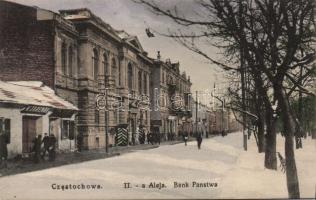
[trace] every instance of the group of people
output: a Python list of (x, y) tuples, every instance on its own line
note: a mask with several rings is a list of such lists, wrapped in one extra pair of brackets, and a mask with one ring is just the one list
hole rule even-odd
[[(201, 146), (203, 138), (203, 134), (200, 132), (196, 133), (195, 135), (197, 142), (198, 149), (201, 149)], [(185, 144), (185, 146), (187, 146), (188, 136), (189, 136), (188, 132), (185, 131), (180, 133), (182, 136), (183, 140)]]
[(33, 146), (32, 150), (34, 162), (37, 163), (42, 159), (44, 160), (46, 155), (48, 155), (49, 162), (50, 161), (54, 161), (56, 156), (56, 144), (57, 140), (54, 134), (49, 134), (45, 133), (43, 139), (41, 134), (37, 135), (37, 136), (33, 141)]
[(150, 131), (147, 135), (147, 140), (148, 144), (151, 143), (152, 145), (156, 143), (158, 143), (160, 145), (161, 140), (160, 135), (159, 133), (150, 133)]

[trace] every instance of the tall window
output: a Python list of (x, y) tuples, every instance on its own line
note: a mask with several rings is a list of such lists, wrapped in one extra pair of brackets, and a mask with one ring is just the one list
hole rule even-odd
[(162, 70), (162, 83), (164, 83), (165, 82), (164, 77), (164, 72)]
[(111, 68), (112, 72), (112, 75), (116, 83), (117, 83), (117, 78), (116, 80), (117, 76), (117, 72), (116, 61), (113, 57), (112, 59), (111, 66), (112, 70)]
[(146, 94), (147, 94), (147, 75), (148, 74), (144, 73), (143, 84), (143, 89), (144, 89), (143, 93)]
[(120, 83), (118, 83), (120, 87), (122, 85), (121, 80), (121, 67), (119, 63), (118, 68), (118, 81)]
[(98, 52), (95, 48), (93, 51), (93, 59), (92, 57), (93, 63), (93, 72), (94, 80), (97, 80), (98, 78), (99, 71), (98, 68), (99, 59)]
[(73, 50), (71, 46), (69, 47), (68, 56), (68, 74), (71, 78), (73, 75)]
[(142, 91), (142, 73), (140, 70), (138, 73), (138, 88), (140, 94)]
[(61, 62), (62, 72), (65, 76), (67, 72), (65, 71), (67, 71), (66, 66), (67, 62), (66, 58), (67, 60), (67, 54), (66, 56), (67, 52), (66, 45), (65, 43), (62, 43), (61, 54)]
[(128, 66), (128, 86), (129, 90), (132, 90), (133, 76), (133, 69), (131, 63), (129, 63)]
[(99, 110), (97, 109), (95, 109), (95, 122), (96, 126), (98, 126), (100, 122), (100, 119), (99, 121), (100, 117)]
[(104, 52), (103, 57), (103, 63), (104, 71), (104, 75), (108, 75), (108, 58), (106, 54)]

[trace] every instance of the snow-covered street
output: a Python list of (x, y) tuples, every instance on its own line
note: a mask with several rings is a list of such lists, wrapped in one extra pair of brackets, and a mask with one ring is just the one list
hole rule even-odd
[[(286, 182), (285, 174), (280, 171), (271, 171), (263, 168), (263, 153), (258, 155), (254, 140), (249, 141), (249, 151), (245, 152), (242, 149), (242, 133), (234, 133), (224, 137), (216, 137), (209, 139), (204, 139), (201, 150), (198, 150), (195, 142), (191, 142), (185, 147), (183, 143), (174, 145), (165, 145), (155, 149), (134, 152), (115, 157), (64, 166), (33, 172), (0, 178), (0, 199), (100, 199), (127, 198), (131, 199), (168, 198), (242, 198), (287, 197)], [(308, 175), (316, 169), (315, 152), (316, 140), (306, 139), (304, 143), (304, 149), (296, 151), (298, 172), (302, 197), (314, 197), (316, 178)], [(283, 138), (278, 137), (278, 149), (284, 156), (283, 143)], [(175, 189), (175, 185), (182, 186)], [(130, 188), (126, 188), (129, 182)]]

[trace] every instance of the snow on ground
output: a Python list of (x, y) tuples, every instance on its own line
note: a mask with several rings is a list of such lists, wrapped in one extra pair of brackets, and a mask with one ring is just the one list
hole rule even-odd
[[(272, 198), (287, 198), (286, 174), (281, 172), (278, 159), (278, 169), (277, 171), (265, 169), (263, 165), (264, 161), (264, 154), (257, 153), (257, 146), (253, 137), (248, 143), (248, 151), (243, 151), (239, 156), (235, 166), (225, 177), (221, 182), (223, 190), (219, 196), (221, 198), (263, 198), (267, 197)], [(316, 166), (316, 141), (309, 137), (303, 141), (303, 148), (295, 151), (299, 182), (300, 188), (301, 198), (315, 198), (316, 180), (315, 172)], [(277, 151), (281, 153), (285, 158), (284, 147), (284, 138), (278, 135), (277, 140)]]
[[(234, 133), (224, 137), (217, 137), (202, 141), (202, 149), (198, 150), (195, 142), (190, 142), (187, 147), (183, 144), (171, 145), (165, 145), (155, 149), (134, 152), (115, 157), (59, 167), (0, 178), (0, 199), (114, 199), (122, 199), (127, 198), (131, 199), (184, 198), (190, 199), (195, 198), (244, 198), (287, 197), (286, 182), (285, 174), (279, 171), (267, 170), (263, 168), (263, 154), (258, 154), (254, 141), (250, 139), (247, 153), (242, 148), (242, 133)], [(302, 197), (314, 197), (315, 191), (315, 154), (315, 140), (308, 139), (304, 144), (304, 149), (296, 151)], [(52, 188), (53, 184), (63, 185), (70, 184), (99, 184), (102, 189), (68, 190), (57, 190)], [(218, 187), (192, 187), (192, 181), (218, 183)], [(147, 188), (151, 182), (166, 184), (166, 188)], [(174, 188), (174, 182), (189, 183), (189, 188)], [(280, 137), (278, 141), (278, 149), (284, 155), (283, 145), (284, 139)], [(123, 188), (125, 182), (131, 182), (132, 188), (127, 189)], [(145, 184), (146, 188), (141, 188), (141, 184)]]

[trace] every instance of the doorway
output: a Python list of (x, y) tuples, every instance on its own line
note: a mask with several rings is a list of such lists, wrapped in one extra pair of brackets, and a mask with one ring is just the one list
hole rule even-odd
[(23, 115), (22, 134), (22, 153), (30, 153), (32, 150), (33, 144), (32, 142), (34, 138), (35, 138), (37, 134), (36, 131), (36, 122), (38, 117), (24, 116)]

